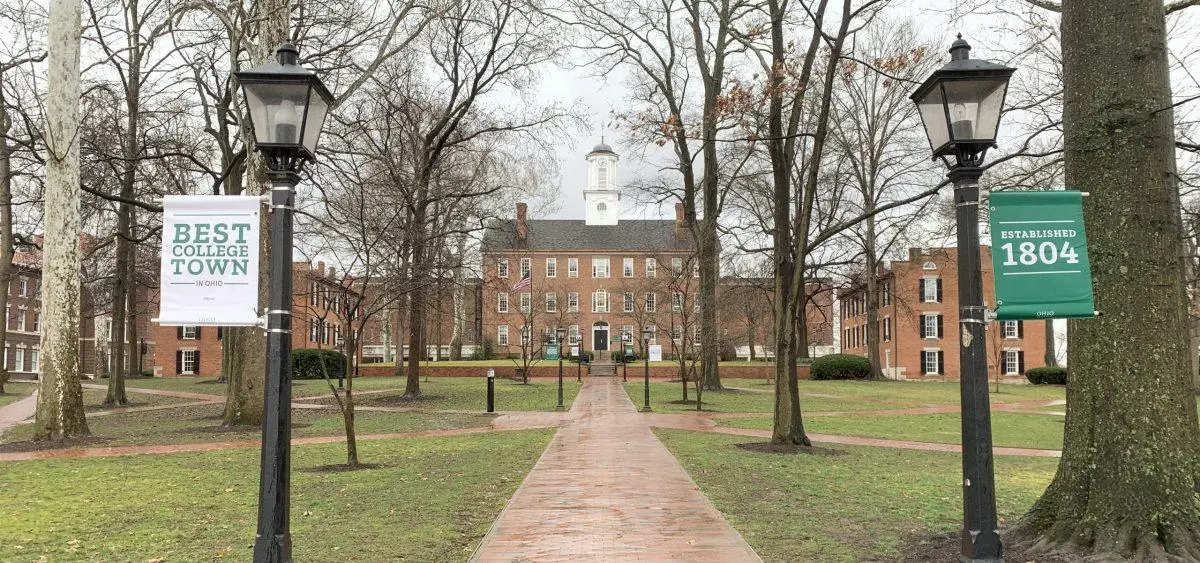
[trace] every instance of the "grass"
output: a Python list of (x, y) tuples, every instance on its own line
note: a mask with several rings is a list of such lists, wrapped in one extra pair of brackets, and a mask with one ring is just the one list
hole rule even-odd
[[(884, 558), (893, 560), (901, 558), (903, 548), (911, 538), (934, 532), (948, 532), (959, 528), (962, 516), (961, 493), (961, 460), (958, 455), (882, 448), (841, 448), (849, 454), (841, 456), (784, 455), (748, 452), (734, 447), (748, 438), (657, 428), (658, 435), (710, 499), (765, 561), (854, 561)], [(1002, 526), (1027, 510), (1048, 484), (1058, 463), (1053, 459), (997, 457), (996, 464), (998, 510)]]
[[(472, 410), (482, 412), (486, 409), (486, 377), (455, 377), (451, 378), (433, 378), (421, 382), (422, 398), (414, 400), (400, 399), (403, 392), (403, 381), (395, 378), (364, 378), (355, 381), (356, 405), (444, 410)], [(557, 381), (552, 379), (531, 379), (529, 384), (498, 378), (495, 382), (495, 407), (497, 411), (554, 411), (557, 404)], [(564, 406), (569, 409), (581, 385), (575, 381), (574, 373), (564, 373)], [(312, 402), (333, 403), (326, 386), (322, 398)], [(394, 389), (387, 393), (373, 393), (358, 395), (358, 391)], [(305, 388), (310, 396), (322, 395), (322, 389)]]
[[(255, 533), (259, 454), (256, 448), (204, 453), (5, 463), (0, 471), (0, 560), (159, 560), (176, 561), (249, 560)], [(445, 561), (466, 559), (548, 443), (553, 430), (535, 430), (470, 436), (374, 441), (360, 444), (362, 460), (382, 467), (352, 472), (308, 472), (315, 467), (344, 462), (344, 450), (337, 444), (301, 446), (293, 450), (291, 525), (294, 558), (298, 561)]]
[(5, 393), (0, 394), (0, 407), (14, 403), (29, 396), (37, 389), (36, 385), (20, 383), (16, 384), (10, 382), (5, 384)]
[[(805, 431), (813, 433), (953, 444), (961, 444), (961, 422), (958, 412), (916, 415), (812, 417), (804, 418)], [(994, 445), (1001, 447), (1016, 447), (1061, 450), (1063, 436), (1064, 420), (1062, 416), (993, 412), (991, 416)], [(772, 429), (773, 420), (767, 417), (723, 419), (720, 424), (741, 428)]]
[[(90, 418), (88, 424), (92, 436), (104, 439), (102, 445), (107, 446), (200, 443), (259, 440), (262, 431), (256, 426), (225, 428), (221, 426), (222, 403), (180, 408), (115, 414), (107, 416)], [(457, 428), (486, 426), (493, 417), (485, 414), (356, 412), (356, 434), (361, 435), (380, 433), (398, 433)], [(292, 415), (293, 437), (343, 435), (343, 420), (341, 414), (333, 410), (294, 409)], [(11, 448), (17, 448), (21, 445), (10, 443), (29, 440), (32, 436), (33, 424), (25, 424), (11, 428), (0, 439)]]

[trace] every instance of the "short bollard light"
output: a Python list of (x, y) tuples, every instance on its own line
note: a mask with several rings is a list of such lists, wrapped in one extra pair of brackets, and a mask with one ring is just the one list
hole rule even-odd
[(490, 367), (487, 371), (487, 413), (495, 413), (494, 397), (495, 383), (495, 370)]

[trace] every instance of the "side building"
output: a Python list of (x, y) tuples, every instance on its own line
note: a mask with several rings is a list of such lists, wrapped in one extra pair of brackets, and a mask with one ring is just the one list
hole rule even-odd
[[(957, 248), (920, 249), (912, 248), (906, 261), (894, 261), (876, 273), (878, 291), (874, 298), (878, 305), (880, 363), (887, 377), (895, 379), (958, 379), (960, 375), (959, 358)], [(986, 326), (989, 377), (1022, 378), (1027, 369), (1045, 366), (1046, 332), (1044, 321), (993, 321)], [(865, 283), (838, 293), (841, 324), (841, 351), (851, 354), (867, 356), (867, 298)], [(985, 307), (993, 307), (995, 302), (991, 249), (987, 246), (980, 248)]]
[[(40, 342), (42, 325), (41, 278), (41, 252), (36, 248), (20, 248), (14, 253), (9, 282), (6, 289), (8, 298), (6, 315), (5, 362), (4, 367), (12, 379), (37, 379), (40, 372), (41, 362)], [(95, 313), (90, 292), (85, 289), (81, 292), (79, 337), (80, 343), (80, 364), (82, 376), (95, 377), (97, 373), (97, 358), (95, 342)]]

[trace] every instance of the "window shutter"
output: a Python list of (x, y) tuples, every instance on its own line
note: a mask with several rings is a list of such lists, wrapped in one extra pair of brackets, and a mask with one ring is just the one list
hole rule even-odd
[(1001, 351), (1001, 360), (1000, 371), (1001, 375), (1007, 374), (1007, 364), (1008, 364), (1007, 360), (1008, 356), (1006, 351)]
[(939, 314), (937, 316), (937, 337), (940, 339), (944, 337), (944, 330), (943, 315)]
[(942, 281), (944, 281), (940, 278), (936, 280), (936, 301), (940, 303), (943, 301), (943, 286)]
[(925, 338), (927, 333), (926, 325), (927, 317), (922, 314), (919, 318), (919, 332), (920, 338)]
[(945, 375), (944, 351), (938, 350), (937, 354), (938, 374)]
[(1023, 322), (1022, 320), (1018, 320), (1017, 323), (1017, 337), (1019, 338), (1024, 338)]
[(202, 327), (198, 326), (196, 328), (196, 340), (200, 340), (201, 338)]
[(1025, 374), (1025, 368), (1024, 351), (1018, 351), (1018, 374)]
[(217, 329), (217, 339), (220, 340), (223, 338), (223, 327), (218, 326)]
[(197, 349), (194, 354), (194, 373), (199, 376), (202, 372), (201, 371), (200, 357), (201, 359), (200, 351)]
[(924, 289), (925, 279), (921, 277), (918, 281), (918, 302), (924, 302), (925, 291)]
[(180, 350), (176, 350), (176, 367), (175, 374), (182, 374), (182, 356), (183, 352)]
[(181, 326), (177, 326), (177, 340), (181, 340), (183, 337), (183, 327)]

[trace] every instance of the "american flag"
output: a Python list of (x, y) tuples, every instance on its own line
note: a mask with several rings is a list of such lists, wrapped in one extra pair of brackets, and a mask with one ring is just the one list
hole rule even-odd
[(512, 286), (511, 291), (515, 292), (527, 288), (531, 286), (531, 278), (528, 272), (521, 280)]

